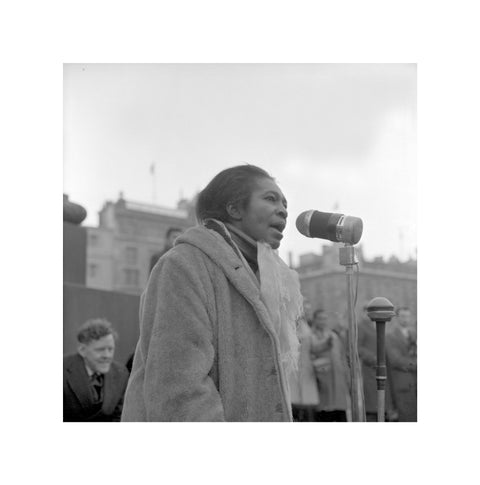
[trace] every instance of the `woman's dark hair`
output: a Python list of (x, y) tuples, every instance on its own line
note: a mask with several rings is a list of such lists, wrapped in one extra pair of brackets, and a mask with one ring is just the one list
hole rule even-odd
[(245, 164), (226, 169), (217, 174), (200, 193), (196, 205), (196, 217), (200, 223), (209, 218), (214, 218), (226, 223), (230, 219), (227, 210), (227, 205), (238, 205), (243, 208), (246, 208), (251, 195), (255, 187), (256, 180), (260, 178), (267, 178), (274, 180), (265, 170), (253, 165)]

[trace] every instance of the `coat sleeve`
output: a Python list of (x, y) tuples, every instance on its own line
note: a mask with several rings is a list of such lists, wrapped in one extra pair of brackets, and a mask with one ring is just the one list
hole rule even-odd
[(209, 273), (200, 256), (182, 254), (178, 251), (173, 251), (153, 272), (143, 301), (142, 318), (142, 326), (151, 327), (150, 339), (146, 344), (145, 355), (144, 398), (147, 421), (224, 421), (223, 407), (219, 393), (210, 375), (215, 361), (213, 287)]

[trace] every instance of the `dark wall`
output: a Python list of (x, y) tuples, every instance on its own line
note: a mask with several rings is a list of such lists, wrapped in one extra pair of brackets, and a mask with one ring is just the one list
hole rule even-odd
[(86, 280), (86, 257), (87, 233), (86, 228), (64, 221), (63, 226), (63, 281), (71, 283), (85, 284)]
[(63, 290), (63, 355), (76, 352), (77, 343), (76, 336), (78, 327), (89, 318), (103, 317), (111, 322), (119, 335), (115, 353), (115, 360), (125, 363), (130, 355), (134, 351), (139, 335), (139, 296), (90, 288), (76, 284), (64, 283)]

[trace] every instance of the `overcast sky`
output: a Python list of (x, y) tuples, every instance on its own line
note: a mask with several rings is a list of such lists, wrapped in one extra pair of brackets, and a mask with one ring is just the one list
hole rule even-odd
[[(65, 64), (64, 69), (64, 192), (87, 209), (88, 215), (84, 225), (98, 225), (98, 212), (106, 200), (116, 201), (120, 191), (130, 200), (175, 207), (180, 195), (191, 198), (220, 170), (244, 162), (260, 165), (275, 177), (289, 202), (289, 219), (279, 254), (287, 261), (290, 250), (296, 258), (303, 252), (318, 252), (325, 242), (300, 236), (295, 227), (295, 219), (300, 212), (310, 209), (339, 212), (363, 218), (364, 228), (361, 244), (366, 258), (395, 255), (404, 260), (415, 255), (417, 190), (416, 171), (416, 65), (410, 64)], [(156, 168), (154, 178), (149, 171), (153, 162)]]

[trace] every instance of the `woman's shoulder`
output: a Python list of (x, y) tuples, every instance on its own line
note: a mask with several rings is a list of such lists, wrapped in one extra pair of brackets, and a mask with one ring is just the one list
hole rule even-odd
[(175, 246), (162, 256), (154, 269), (155, 273), (164, 275), (173, 272), (179, 271), (185, 273), (191, 273), (202, 274), (206, 277), (216, 278), (220, 276), (219, 272), (234, 277), (239, 277), (235, 270), (241, 265), (241, 261), (234, 251), (223, 238), (222, 236), (215, 232), (202, 226), (197, 226), (188, 230), (183, 234), (177, 238)]
[(164, 268), (183, 266), (188, 267), (208, 264), (208, 257), (202, 250), (195, 246), (188, 244), (179, 244), (175, 246), (162, 257), (161, 266)]

